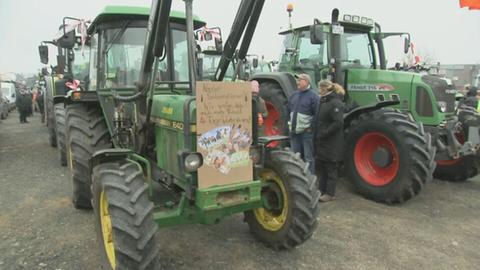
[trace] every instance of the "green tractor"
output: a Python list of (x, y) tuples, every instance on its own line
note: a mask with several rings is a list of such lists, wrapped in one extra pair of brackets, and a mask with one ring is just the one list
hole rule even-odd
[(52, 147), (58, 147), (60, 164), (67, 167), (65, 136), (65, 110), (63, 102), (63, 97), (72, 89), (67, 86), (67, 82), (76, 79), (81, 83), (75, 89), (82, 87), (88, 82), (88, 66), (89, 52), (86, 46), (83, 46), (84, 41), (77, 27), (71, 27), (71, 25), (86, 28), (87, 24), (82, 20), (69, 17), (63, 17), (63, 23), (59, 29), (59, 33), (53, 41), (43, 41), (39, 48), (40, 60), (44, 65), (49, 63), (49, 55), (48, 43), (57, 47), (57, 53), (56, 60), (57, 64), (56, 68), (52, 68), (51, 73), (43, 72), (43, 79), (45, 82), (45, 92), (44, 96), (45, 102), (45, 114), (49, 135), (49, 142)]
[[(94, 20), (88, 30), (90, 37), (90, 82), (88, 91), (75, 91), (66, 97), (68, 154), (74, 189), (73, 202), (76, 207), (93, 207), (97, 232), (105, 269), (159, 269), (158, 251), (159, 246), (155, 239), (157, 228), (192, 223), (215, 224), (231, 214), (242, 213), (253, 234), (260, 240), (275, 249), (290, 249), (306, 241), (313, 233), (317, 225), (319, 193), (316, 178), (308, 172), (307, 166), (299, 156), (281, 149), (270, 149), (264, 146), (274, 140), (284, 140), (285, 136), (259, 137), (255, 120), (256, 107), (252, 101), (249, 83), (216, 82), (197, 82), (194, 31), (206, 24), (192, 14), (192, 1), (185, 1), (186, 13), (171, 11), (171, 1), (152, 1), (152, 8), (108, 6)], [(238, 115), (229, 112), (216, 115), (225, 121), (217, 132), (203, 131), (207, 124), (218, 123), (203, 120), (200, 110), (206, 110), (220, 98), (231, 95), (243, 113), (240, 119), (251, 123), (241, 128), (251, 127), (251, 140), (243, 140), (243, 144), (232, 143), (235, 138), (248, 138), (248, 132), (239, 133), (240, 125), (229, 125)], [(242, 32), (246, 29), (253, 31), (264, 1), (245, 1), (241, 3), (234, 25), (244, 18)], [(226, 164), (234, 164), (234, 159), (242, 162), (230, 172), (244, 172), (230, 175)], [(201, 91), (202, 87), (210, 85), (209, 91), (217, 91), (213, 96)], [(220, 176), (228, 178), (235, 176), (235, 182), (220, 182)], [(202, 147), (220, 146), (206, 155)], [(225, 163), (224, 150), (234, 152)], [(228, 39), (227, 46), (236, 47), (236, 43)]]
[[(358, 192), (370, 199), (391, 204), (404, 202), (416, 196), (431, 178), (436, 165), (434, 159), (450, 159), (459, 154), (459, 149), (453, 149), (447, 142), (456, 142), (445, 123), (449, 114), (453, 113), (454, 96), (445, 92), (446, 86), (442, 80), (429, 76), (421, 76), (417, 74), (385, 70), (384, 38), (403, 33), (381, 33), (379, 24), (374, 24), (373, 20), (364, 17), (345, 15), (342, 21), (338, 21), (339, 13), (336, 8), (332, 13), (332, 23), (322, 23), (316, 19), (313, 25), (290, 29), (281, 33), (284, 37), (282, 54), (277, 72), (256, 74), (250, 78), (261, 82), (260, 94), (266, 102), (269, 115), (265, 121), (265, 133), (269, 135), (288, 134), (286, 109), (287, 99), (296, 90), (295, 75), (301, 73), (308, 73), (313, 81), (312, 85), (313, 89), (320, 80), (329, 79), (342, 85), (347, 91), (345, 99), (347, 109), (344, 115), (344, 127), (346, 135), (346, 145), (343, 162), (345, 177), (353, 183)], [(405, 50), (408, 50), (409, 41), (407, 38)]]

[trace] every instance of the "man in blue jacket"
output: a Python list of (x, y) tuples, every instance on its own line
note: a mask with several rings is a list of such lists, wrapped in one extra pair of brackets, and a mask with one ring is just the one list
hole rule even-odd
[(297, 79), (297, 91), (289, 97), (287, 109), (289, 117), (288, 125), (289, 127), (291, 142), (291, 148), (293, 152), (300, 153), (304, 160), (309, 163), (309, 168), (312, 174), (315, 174), (315, 164), (313, 140), (313, 131), (312, 124), (318, 108), (319, 96), (311, 87), (311, 80), (308, 74), (300, 74)]

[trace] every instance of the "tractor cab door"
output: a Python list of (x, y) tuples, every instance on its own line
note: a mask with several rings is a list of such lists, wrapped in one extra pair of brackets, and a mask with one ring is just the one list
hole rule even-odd
[[(409, 59), (407, 54), (410, 50), (410, 33), (396, 33), (380, 32), (380, 30), (376, 30), (377, 32), (373, 34), (374, 38), (376, 42), (380, 65), (381, 69), (385, 69), (396, 70), (400, 69), (404, 62)], [(391, 50), (386, 50), (387, 47)]]

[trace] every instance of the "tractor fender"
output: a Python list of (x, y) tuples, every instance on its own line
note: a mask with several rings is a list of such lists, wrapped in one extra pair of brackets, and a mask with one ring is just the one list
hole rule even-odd
[(283, 72), (277, 72), (273, 73), (255, 73), (255, 74), (251, 76), (250, 80), (257, 80), (260, 84), (263, 82), (267, 82), (269, 81), (278, 83), (280, 87), (286, 98), (288, 98), (292, 93), (296, 91), (297, 87), (296, 85), (296, 81), (294, 77), (291, 73)]
[(112, 148), (110, 149), (103, 149), (95, 152), (92, 156), (89, 161), (89, 165), (91, 171), (90, 174), (93, 172), (93, 168), (98, 165), (102, 163), (113, 161), (116, 161), (124, 159), (128, 157), (132, 154), (134, 154), (133, 150), (121, 148)]
[(76, 103), (98, 103), (99, 105), (99, 101), (98, 96), (96, 91), (74, 91), (72, 90), (68, 92), (66, 96), (64, 96), (64, 101), (66, 105)]
[(367, 105), (356, 107), (353, 109), (345, 113), (343, 117), (344, 119), (344, 126), (348, 126), (353, 119), (364, 113), (366, 113), (380, 109), (384, 107), (395, 105), (399, 104), (401, 102), (397, 101), (389, 100), (391, 101), (384, 101), (373, 103)]
[(65, 105), (66, 97), (67, 96), (58, 95), (60, 96), (54, 96), (53, 99), (53, 104), (55, 105), (60, 103), (64, 103)]

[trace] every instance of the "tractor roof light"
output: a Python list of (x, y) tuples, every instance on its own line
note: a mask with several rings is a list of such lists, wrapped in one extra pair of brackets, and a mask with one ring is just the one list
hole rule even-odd
[(288, 3), (287, 6), (287, 12), (292, 12), (294, 8), (294, 7), (292, 3)]
[(343, 21), (347, 22), (351, 22), (352, 18), (352, 16), (347, 14), (346, 13), (343, 17)]
[(360, 21), (360, 17), (358, 15), (354, 15), (353, 17), (352, 15), (352, 22), (357, 23), (361, 22)]
[(361, 17), (361, 23), (363, 24), (367, 24), (367, 20), (369, 20), (365, 17)]

